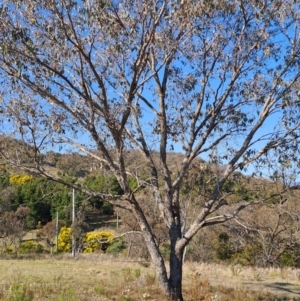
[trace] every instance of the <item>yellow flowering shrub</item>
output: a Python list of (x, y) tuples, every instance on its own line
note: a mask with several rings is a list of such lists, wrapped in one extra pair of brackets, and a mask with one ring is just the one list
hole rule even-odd
[(73, 230), (69, 227), (63, 226), (60, 230), (58, 237), (58, 251), (61, 252), (70, 252), (72, 248), (72, 236), (71, 231)]
[(97, 251), (95, 250), (100, 250), (105, 251), (112, 242), (112, 240), (114, 236), (114, 234), (108, 231), (101, 231), (97, 232), (88, 232), (84, 238), (83, 242), (84, 246), (83, 253), (91, 253)]
[[(82, 241), (83, 245), (83, 253), (90, 253), (94, 252), (98, 250), (106, 251), (107, 248), (112, 244), (112, 240), (114, 236), (114, 234), (108, 231), (101, 231), (97, 232), (87, 232)], [(72, 248), (72, 229), (69, 227), (65, 226), (61, 228), (58, 238), (58, 248), (59, 252), (70, 252)]]
[(34, 178), (30, 175), (25, 175), (27, 174), (22, 175), (18, 174), (13, 174), (15, 175), (11, 175), (9, 179), (10, 184), (15, 185), (21, 185), (29, 181), (32, 181), (33, 179)]

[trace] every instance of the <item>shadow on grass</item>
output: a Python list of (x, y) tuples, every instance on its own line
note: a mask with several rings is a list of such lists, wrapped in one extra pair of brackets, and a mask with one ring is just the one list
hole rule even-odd
[(271, 284), (266, 284), (265, 286), (270, 288), (273, 289), (278, 290), (291, 294), (298, 295), (299, 297), (299, 298), (295, 300), (300, 300), (300, 285), (290, 283), (282, 282), (275, 282)]

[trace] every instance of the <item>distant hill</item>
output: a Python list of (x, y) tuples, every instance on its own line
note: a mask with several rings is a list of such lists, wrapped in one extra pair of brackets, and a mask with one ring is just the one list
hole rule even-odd
[[(22, 162), (28, 164), (35, 164), (33, 160), (37, 159), (42, 166), (50, 173), (55, 175), (60, 174), (78, 178), (83, 178), (89, 175), (95, 175), (99, 174), (106, 175), (110, 174), (109, 169), (100, 162), (90, 156), (85, 156), (75, 152), (66, 154), (51, 151), (43, 153), (41, 153), (32, 146), (20, 140), (13, 139), (7, 136), (0, 136), (0, 151), (9, 156), (12, 154)], [(147, 163), (139, 151), (133, 149), (125, 151), (125, 163), (129, 172), (133, 175), (137, 175), (147, 179), (150, 175)], [(200, 174), (206, 174), (206, 178), (210, 177), (218, 177), (219, 174), (224, 171), (224, 167), (208, 163), (201, 159), (196, 159), (191, 165), (186, 177), (190, 182), (195, 181)], [(231, 178), (236, 178), (237, 174), (240, 180), (248, 187), (253, 188), (272, 184), (265, 179), (252, 177), (244, 175), (237, 171)], [(176, 175), (184, 158), (183, 154), (171, 152), (167, 154), (167, 160), (172, 174)], [(153, 151), (153, 157), (159, 172), (163, 172), (160, 169), (159, 154)], [(1, 162), (1, 154), (0, 159)]]

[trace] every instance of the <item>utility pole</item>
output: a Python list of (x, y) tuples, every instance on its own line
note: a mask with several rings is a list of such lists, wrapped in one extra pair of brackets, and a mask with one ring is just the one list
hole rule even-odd
[(117, 223), (116, 225), (117, 229), (117, 233), (119, 229), (119, 214), (117, 210)]
[(76, 251), (76, 241), (74, 232), (75, 222), (75, 191), (73, 188), (72, 199), (72, 256), (75, 257)]
[(56, 213), (56, 254), (58, 254), (58, 210)]

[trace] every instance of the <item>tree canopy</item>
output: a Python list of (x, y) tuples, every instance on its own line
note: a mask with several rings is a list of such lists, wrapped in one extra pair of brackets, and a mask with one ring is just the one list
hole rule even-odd
[[(181, 300), (182, 263), (184, 248), (201, 228), (233, 219), (246, 206), (244, 202), (237, 207), (227, 206), (225, 215), (218, 210), (226, 205), (222, 190), (229, 176), (238, 170), (244, 170), (251, 165), (261, 171), (273, 160), (283, 162), (290, 161), (297, 166), (299, 151), (299, 82), (300, 70), (299, 5), (298, 1), (244, 0), (185, 1), (153, 0), (146, 1), (132, 0), (73, 0), (31, 1), (3, 0), (0, 10), (0, 111), (2, 124), (0, 146), (3, 161), (68, 185), (93, 196), (97, 195), (131, 212), (138, 222), (157, 271), (158, 279), (165, 293), (175, 300)], [(118, 195), (93, 191), (51, 173), (42, 166), (41, 154), (51, 150), (70, 152), (76, 151), (98, 162), (102, 168), (115, 176), (123, 193)], [(214, 176), (214, 187), (192, 223), (184, 227), (181, 187), (188, 170), (199, 156), (225, 167)], [(137, 197), (138, 189), (131, 189), (128, 176), (137, 178), (137, 187), (148, 187), (154, 195), (150, 200), (167, 227), (170, 239), (170, 270), (168, 274), (146, 214), (139, 206), (144, 197)], [(132, 149), (139, 151), (145, 159), (145, 166), (128, 169), (124, 155)], [(184, 156), (175, 173), (171, 171), (168, 158), (171, 151), (181, 152)], [(7, 152), (5, 147), (8, 136), (26, 142), (13, 152)]]

